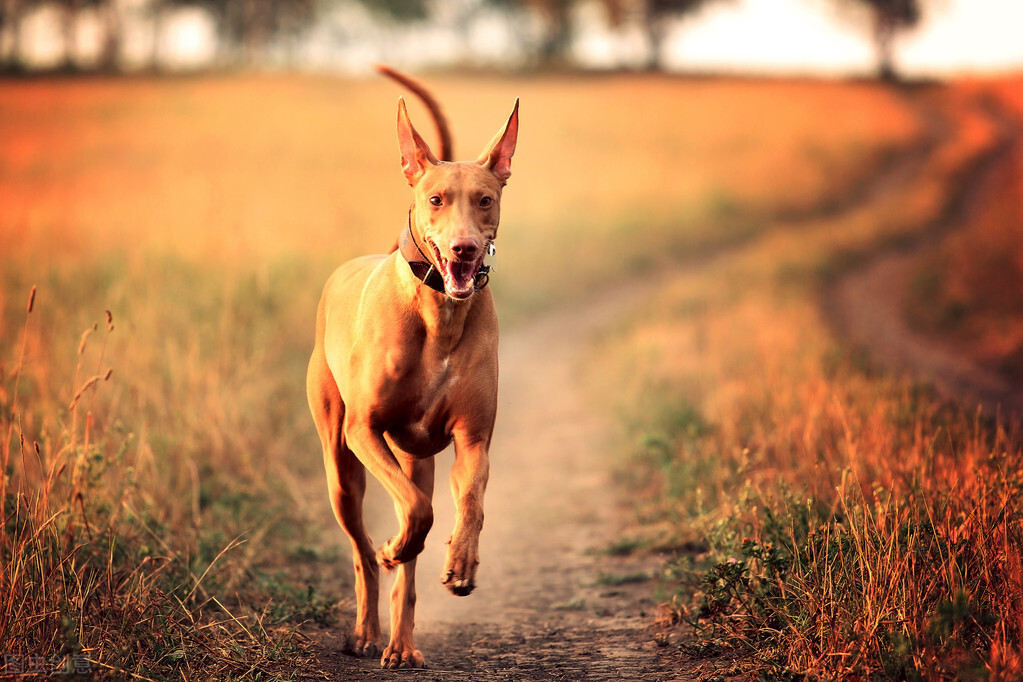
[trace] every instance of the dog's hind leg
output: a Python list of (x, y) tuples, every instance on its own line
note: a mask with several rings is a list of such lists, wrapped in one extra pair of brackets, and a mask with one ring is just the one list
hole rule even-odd
[(379, 596), (379, 567), (376, 560), (376, 551), (364, 524), (362, 505), (366, 486), (366, 470), (355, 456), (342, 442), (336, 448), (333, 456), (325, 458), (330, 499), (336, 518), (352, 543), (357, 611), (353, 645), (354, 653), (360, 656), (374, 657), (380, 654), (381, 638), (378, 608)]
[(375, 657), (381, 653), (381, 635), (378, 610), (379, 592), (379, 571), (373, 543), (365, 527), (362, 508), (366, 485), (366, 472), (364, 466), (346, 445), (342, 428), (345, 407), (321, 352), (316, 349), (311, 360), (307, 380), (307, 389), (310, 407), (321, 439), (330, 502), (338, 522), (352, 543), (357, 605), (356, 623), (351, 644), (353, 652), (360, 656)]
[[(417, 668), (426, 667), (422, 653), (415, 648), (413, 636), (416, 599), (415, 572), (417, 560), (413, 559), (398, 566), (394, 585), (391, 594), (391, 632), (390, 641), (381, 659), (381, 666), (387, 668)], [(413, 460), (409, 458), (403, 461), (402, 468), (409, 477), (429, 500), (432, 496), (434, 484), (435, 466), (434, 459)]]

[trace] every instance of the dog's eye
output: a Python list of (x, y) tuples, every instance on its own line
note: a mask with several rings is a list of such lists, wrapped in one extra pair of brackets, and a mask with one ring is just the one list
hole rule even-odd
[(441, 206), (443, 202), (442, 203), (442, 199), (439, 195), (435, 195), (430, 197), (429, 202), (434, 206)]
[(490, 206), (494, 200), (488, 196), (484, 196), (480, 199), (479, 204), (480, 206), (485, 208)]

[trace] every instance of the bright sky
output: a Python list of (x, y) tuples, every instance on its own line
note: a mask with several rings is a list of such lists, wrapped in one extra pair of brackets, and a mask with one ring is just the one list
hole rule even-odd
[[(722, 0), (706, 4), (703, 10), (680, 22), (672, 36), (677, 39), (667, 57), (670, 64), (692, 68), (804, 73), (872, 72), (874, 60), (868, 24), (859, 21), (856, 13), (839, 14), (837, 0)], [(924, 0), (924, 20), (916, 30), (898, 37), (895, 66), (907, 75), (935, 75), (967, 72), (1017, 70), (1023, 67), (1023, 0)]]

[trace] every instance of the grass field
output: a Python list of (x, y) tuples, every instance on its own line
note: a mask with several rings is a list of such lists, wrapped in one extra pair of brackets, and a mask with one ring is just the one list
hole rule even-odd
[[(697, 653), (727, 652), (750, 658), (732, 669), (776, 676), (798, 673), (827, 678), (1015, 679), (1021, 674), (1023, 510), (1019, 504), (1021, 439), (1017, 420), (979, 411), (970, 401), (949, 402), (927, 388), (879, 371), (855, 348), (844, 346), (828, 321), (826, 284), (879, 248), (910, 242), (940, 220), (969, 179), (962, 173), (997, 140), (992, 119), (982, 115), (984, 97), (1001, 97), (1003, 115), (1019, 124), (1019, 80), (982, 87), (973, 85), (914, 95), (914, 101), (943, 116), (941, 143), (931, 150), (921, 175), (890, 198), (883, 194), (859, 208), (819, 221), (779, 221), (732, 256), (678, 278), (630, 322), (604, 340), (597, 360), (620, 367), (611, 382), (628, 388), (618, 408), (632, 417), (630, 441), (643, 468), (630, 476), (641, 494), (640, 514), (663, 531), (654, 544), (676, 549), (666, 598), (665, 622), (690, 624), (701, 635)], [(1012, 160), (980, 197), (977, 218), (965, 229), (927, 243), (919, 269), (933, 280), (929, 301), (916, 300), (909, 312), (934, 333), (930, 312), (958, 305), (964, 320), (983, 320), (989, 327), (958, 325), (959, 341), (983, 352), (1000, 340), (1009, 356), (1020, 351), (1005, 340), (1019, 325), (1018, 266), (1023, 239), (1018, 230), (1019, 184)]]
[[(672, 285), (591, 351), (623, 400), (616, 414), (635, 447), (647, 521), (667, 526), (662, 544), (700, 546), (705, 552), (678, 554), (666, 618), (697, 623), (708, 646), (727, 635), (752, 667), (819, 674), (922, 675), (1021, 669), (1020, 440), (1010, 422), (938, 401), (924, 390), (873, 371), (832, 336), (818, 307), (820, 287), (858, 257), (916, 230), (939, 213), (962, 165), (990, 138), (969, 89), (992, 89), (1020, 114), (1019, 82), (944, 88), (912, 96), (865, 84), (618, 77), (468, 78), (445, 76), (430, 80), (454, 125), (457, 157), (474, 157), (521, 96), (522, 129), (503, 218), (495, 293), (506, 326), (605, 285), (731, 249), (734, 256), (714, 266), (682, 269)], [(393, 137), (397, 90), (385, 82), (280, 76), (168, 79), (0, 81), (0, 426), (4, 437), (0, 561), (0, 651), (146, 677), (251, 677), (289, 673), (306, 653), (293, 628), (302, 621), (334, 619), (349, 571), (320, 491), (319, 447), (305, 403), (303, 383), (316, 300), (329, 270), (351, 255), (388, 249), (403, 224), (408, 198)], [(932, 173), (890, 204), (849, 211), (848, 198), (867, 192), (879, 169), (921, 143), (925, 134), (920, 102), (955, 123), (931, 160)], [(946, 305), (955, 282), (941, 278), (924, 309)], [(412, 108), (413, 121), (432, 139), (423, 110)], [(999, 250), (1023, 253), (1011, 234)], [(966, 305), (987, 295), (978, 283)]]

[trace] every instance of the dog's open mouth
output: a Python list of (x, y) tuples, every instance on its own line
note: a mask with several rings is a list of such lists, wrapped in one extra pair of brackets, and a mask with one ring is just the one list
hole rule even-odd
[(433, 252), (436, 265), (443, 279), (446, 292), (450, 297), (458, 299), (467, 299), (475, 292), (476, 278), (483, 265), (484, 259), (483, 254), (475, 261), (468, 261), (444, 258), (437, 246), (431, 240), (427, 240)]

